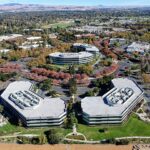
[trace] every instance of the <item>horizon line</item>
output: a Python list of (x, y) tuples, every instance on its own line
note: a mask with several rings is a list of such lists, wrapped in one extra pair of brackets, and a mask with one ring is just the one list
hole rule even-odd
[(131, 4), (125, 5), (105, 5), (101, 4), (95, 5), (77, 5), (71, 4), (73, 5), (68, 4), (64, 5), (58, 5), (60, 4), (56, 5), (49, 4), (43, 3), (44, 4), (38, 3), (21, 3), (10, 2), (6, 3), (0, 3), (0, 5), (14, 4), (27, 5), (36, 5), (51, 6), (69, 6), (82, 7), (80, 6), (84, 7), (82, 6), (87, 7), (96, 7), (100, 6), (105, 7), (145, 7), (150, 6), (150, 4), (146, 4), (140, 5), (141, 4), (137, 5), (131, 5), (133, 4), (129, 5)]

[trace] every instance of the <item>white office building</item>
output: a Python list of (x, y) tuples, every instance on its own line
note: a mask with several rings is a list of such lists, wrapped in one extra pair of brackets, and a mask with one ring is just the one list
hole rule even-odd
[(43, 97), (39, 94), (32, 83), (28, 81), (16, 81), (14, 82), (9, 84), (8, 86), (2, 94), (1, 97), (1, 101), (5, 108), (9, 110), (12, 114), (14, 116), (21, 120), (24, 125), (28, 127), (34, 127), (53, 126), (57, 126), (62, 124), (66, 116), (66, 106), (63, 100), (59, 98), (55, 98)]
[(74, 43), (73, 46), (74, 49), (77, 49), (77, 51), (85, 51), (91, 53), (95, 55), (98, 55), (99, 54), (99, 50), (96, 46), (88, 44), (80, 43)]
[(127, 78), (116, 78), (112, 80), (112, 89), (102, 96), (94, 97), (85, 97), (85, 98), (81, 100), (81, 104), (83, 119), (86, 123), (90, 125), (105, 124), (119, 124), (123, 122), (128, 116), (139, 102), (143, 99), (143, 90), (133, 81)]
[(50, 60), (53, 64), (64, 65), (71, 65), (78, 64), (76, 65), (80, 64), (84, 64), (88, 63), (92, 61), (94, 57), (93, 54), (92, 54), (88, 52), (71, 53), (66, 53), (56, 52), (49, 55)]

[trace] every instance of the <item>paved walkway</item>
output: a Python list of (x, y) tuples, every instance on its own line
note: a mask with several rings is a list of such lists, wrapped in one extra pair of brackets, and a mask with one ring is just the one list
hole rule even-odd
[[(64, 140), (66, 141), (75, 142), (83, 143), (90, 144), (100, 144), (101, 143), (100, 139), (99, 141), (90, 141), (86, 140), (88, 141), (78, 140), (65, 138)], [(130, 139), (150, 139), (150, 136), (132, 136), (130, 137), (124, 137), (114, 138), (117, 140)]]
[(123, 137), (115, 138), (116, 140), (127, 139), (150, 139), (150, 136), (132, 136), (130, 137)]
[(12, 135), (0, 136), (0, 139), (7, 138), (14, 138), (19, 136), (30, 137), (36, 137), (40, 135), (32, 134), (23, 134), (15, 133)]

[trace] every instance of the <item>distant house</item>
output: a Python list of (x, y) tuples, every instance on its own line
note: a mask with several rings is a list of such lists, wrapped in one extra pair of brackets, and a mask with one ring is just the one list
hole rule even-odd
[(39, 32), (43, 32), (45, 30), (41, 29), (32, 29), (32, 31)]
[(0, 42), (4, 40), (5, 41), (11, 40), (22, 37), (24, 35), (18, 34), (9, 34), (11, 35), (6, 35), (0, 36)]
[[(44, 46), (43, 45), (44, 41), (41, 40), (41, 37), (36, 36), (38, 37), (36, 37), (35, 36), (26, 38), (27, 40), (18, 47), (21, 49), (27, 50), (34, 49)], [(45, 48), (51, 48), (52, 46), (50, 44), (46, 43), (44, 45)]]
[(26, 50), (38, 48), (39, 46), (39, 44), (32, 44), (28, 45), (23, 45), (18, 47), (18, 48)]
[(12, 50), (9, 49), (2, 49), (1, 48), (0, 53), (7, 53)]
[(108, 44), (113, 45), (116, 43), (119, 43), (121, 45), (126, 44), (126, 39), (122, 38), (111, 38), (110, 41), (111, 42)]
[(137, 52), (143, 54), (149, 50), (150, 48), (150, 44), (146, 43), (142, 42), (144, 43), (140, 42), (133, 42), (132, 44), (127, 47), (126, 51), (129, 53)]
[(96, 34), (94, 33), (100, 33), (106, 31), (110, 31), (113, 29), (111, 27), (103, 26), (98, 26), (87, 25), (80, 27), (70, 28), (71, 31), (75, 31), (86, 32), (94, 34), (92, 33)]
[(30, 36), (32, 37), (28, 37), (27, 40), (29, 41), (33, 41), (40, 40), (42, 38), (39, 36), (40, 37), (36, 36)]
[(41, 29), (25, 29), (22, 31), (26, 32), (31, 31), (39, 32), (43, 32), (45, 30)]
[(75, 35), (76, 40), (77, 39), (88, 38), (94, 38), (95, 36), (95, 34), (79, 34)]
[(49, 38), (52, 39), (57, 39), (57, 34), (53, 33), (51, 34), (49, 34)]

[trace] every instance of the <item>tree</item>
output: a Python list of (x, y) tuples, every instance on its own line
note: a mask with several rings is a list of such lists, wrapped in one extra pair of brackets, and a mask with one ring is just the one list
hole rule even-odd
[(69, 66), (69, 73), (72, 75), (76, 74), (75, 73), (75, 67), (76, 66), (73, 65)]
[(47, 140), (45, 136), (43, 135), (42, 134), (39, 138), (40, 140), (40, 144), (43, 144), (47, 143)]
[(50, 79), (46, 79), (46, 80), (41, 83), (40, 82), (40, 87), (41, 89), (46, 91), (47, 90), (51, 90), (52, 84), (52, 80)]
[(0, 106), (0, 113), (2, 113), (4, 109), (4, 108), (1, 104)]
[(69, 81), (69, 91), (70, 95), (73, 95), (77, 93), (77, 86), (76, 79), (75, 78), (71, 78)]
[(91, 75), (93, 70), (93, 69), (91, 65), (83, 65), (78, 68), (78, 71), (81, 75), (82, 72), (82, 74), (86, 74)]
[(41, 135), (36, 137), (32, 137), (18, 136), (17, 138), (17, 142), (21, 144), (45, 144), (47, 142), (45, 136), (43, 135)]
[(98, 87), (99, 87), (99, 83), (98, 80), (93, 80), (91, 84), (93, 85), (91, 86)]
[(95, 87), (93, 90), (94, 95), (96, 96), (99, 92), (100, 91), (98, 87)]
[(49, 129), (51, 130), (45, 132), (45, 134), (47, 138), (48, 143), (51, 144), (58, 144), (61, 140), (62, 138), (60, 134), (58, 134), (57, 130), (53, 129)]
[(48, 96), (52, 96), (53, 98), (56, 97), (57, 97), (57, 91), (53, 90), (49, 90), (47, 94)]
[(124, 73), (125, 76), (130, 76), (130, 72), (131, 74), (130, 70), (126, 70)]
[(116, 47), (120, 47), (120, 43), (119, 42), (115, 42), (114, 45)]
[(77, 126), (78, 122), (74, 112), (69, 114), (68, 114), (65, 124), (65, 128), (69, 129), (73, 129), (72, 128), (75, 123)]
[(73, 112), (73, 103), (72, 99), (70, 99), (67, 106), (67, 113), (69, 114)]
[(93, 90), (90, 90), (86, 92), (86, 96), (90, 96), (88, 97), (93, 96), (94, 96)]
[(31, 141), (32, 144), (36, 144), (35, 145), (40, 143), (40, 139), (36, 137), (33, 137)]

